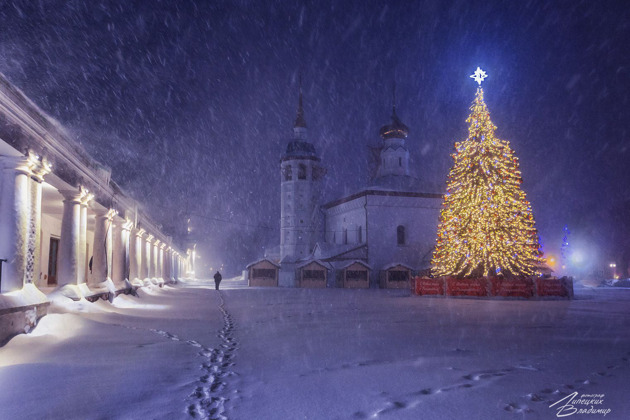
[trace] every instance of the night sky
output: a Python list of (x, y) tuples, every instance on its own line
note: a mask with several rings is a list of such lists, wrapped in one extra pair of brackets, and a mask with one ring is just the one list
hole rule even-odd
[(369, 146), (379, 145), (378, 128), (391, 120), (392, 84), (396, 82), (398, 116), (411, 129), (407, 142), (415, 173), (429, 185), (445, 186), (454, 143), (467, 137), (467, 118), (477, 85), (469, 76), (479, 66), (489, 74), (482, 87), (499, 138), (510, 141), (521, 164), (523, 188), (531, 202), (545, 252), (558, 255), (565, 223), (571, 231), (570, 246), (588, 257), (575, 265), (576, 275), (620, 259), (630, 246), (630, 126), (629, 75), (630, 9), (625, 1), (369, 1), (42, 1), (0, 2), (0, 71), (42, 109), (63, 124), (93, 157), (112, 168), (114, 180), (143, 204), (168, 233), (183, 234), (189, 216), (205, 269), (224, 263), (227, 273), (236, 273), (279, 242), (280, 194), (279, 159), (292, 135), (301, 73), (308, 133), (327, 170), (323, 203), (365, 187), (369, 177)]

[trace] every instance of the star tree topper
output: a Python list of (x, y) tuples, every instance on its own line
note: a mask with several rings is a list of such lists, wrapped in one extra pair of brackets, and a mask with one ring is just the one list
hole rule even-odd
[(487, 73), (478, 67), (477, 68), (473, 75), (470, 76), (470, 78), (473, 78), (478, 84), (480, 86), (483, 80), (487, 77)]

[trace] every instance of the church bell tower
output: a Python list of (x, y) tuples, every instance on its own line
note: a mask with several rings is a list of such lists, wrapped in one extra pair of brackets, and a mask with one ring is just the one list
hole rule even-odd
[(390, 175), (401, 176), (409, 176), (409, 152), (405, 144), (405, 139), (407, 138), (409, 130), (407, 126), (401, 122), (396, 113), (396, 103), (395, 86), (394, 84), (393, 94), (391, 123), (384, 126), (380, 129), (379, 133), (383, 141), (383, 146), (381, 150), (378, 171), (376, 177), (385, 177)]
[(305, 258), (311, 253), (317, 239), (317, 233), (319, 226), (318, 204), (321, 190), (321, 180), (326, 172), (320, 164), (320, 160), (313, 145), (307, 141), (307, 127), (304, 116), (302, 93), (300, 86), (297, 114), (293, 130), (293, 140), (288, 143), (286, 150), (281, 159), (281, 243), (280, 249), (281, 261), (293, 262)]

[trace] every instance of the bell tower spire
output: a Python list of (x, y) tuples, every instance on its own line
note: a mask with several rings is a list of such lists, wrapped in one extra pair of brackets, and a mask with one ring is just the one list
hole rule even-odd
[(409, 171), (408, 163), (409, 161), (409, 152), (405, 145), (405, 139), (407, 138), (409, 130), (407, 126), (401, 122), (396, 112), (396, 84), (394, 80), (392, 92), (392, 110), (391, 123), (381, 127), (379, 133), (383, 141), (379, 165), (377, 172), (377, 178), (392, 175), (400, 175), (409, 176)]
[(307, 128), (304, 116), (302, 86), (300, 73), (299, 92), (297, 114), (293, 128), (294, 138), (288, 143), (285, 154), (281, 158), (281, 228), (280, 255), (282, 261), (288, 264), (308, 257), (312, 251), (318, 238), (319, 226), (319, 220), (318, 201), (320, 196), (322, 179), (326, 171), (321, 165), (314, 146), (306, 140)]
[(396, 116), (396, 83), (394, 79), (393, 84), (392, 102), (392, 106), (393, 110), (392, 116)]
[(299, 80), (299, 95), (297, 113), (293, 130), (295, 139), (304, 140), (306, 139), (307, 131), (307, 125), (304, 116), (303, 102), (302, 85), (302, 79), (300, 73)]

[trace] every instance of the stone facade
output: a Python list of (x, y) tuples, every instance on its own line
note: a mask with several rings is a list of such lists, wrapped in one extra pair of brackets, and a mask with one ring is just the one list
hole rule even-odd
[[(0, 284), (0, 342), (12, 335), (26, 330), (46, 313), (47, 299), (41, 289), (64, 286), (68, 297), (79, 298), (102, 292), (114, 296), (116, 291), (128, 288), (135, 281), (137, 287), (149, 282), (160, 284), (176, 280), (192, 270), (190, 254), (161, 231), (158, 225), (139, 209), (139, 204), (127, 196), (111, 178), (111, 171), (93, 159), (65, 134), (63, 129), (0, 75), (0, 259), (6, 260), (2, 266)], [(152, 248), (152, 256), (141, 252), (132, 239), (139, 232), (146, 232), (147, 246)], [(148, 267), (152, 269), (139, 273), (137, 266)]]

